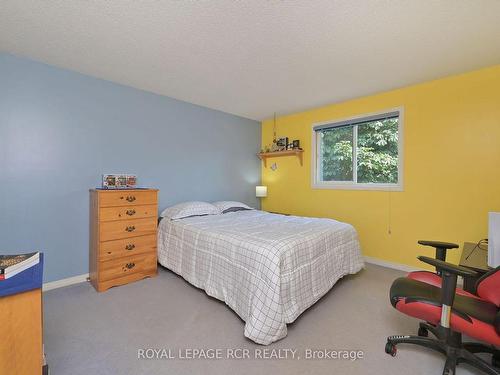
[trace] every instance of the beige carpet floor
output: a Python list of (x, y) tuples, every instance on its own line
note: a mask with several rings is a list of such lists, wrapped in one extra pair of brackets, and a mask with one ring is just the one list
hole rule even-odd
[[(388, 299), (388, 292), (392, 281), (404, 273), (368, 264), (366, 269), (355, 275), (344, 278), (324, 297), (288, 327), (288, 337), (267, 347), (255, 344), (243, 336), (243, 321), (224, 304), (208, 296), (171, 272), (160, 268), (158, 277), (115, 288), (103, 293), (97, 293), (88, 282), (44, 293), (45, 350), (52, 375), (62, 375), (215, 374), (403, 374), (441, 374), (444, 362), (441, 355), (421, 348), (399, 345), (397, 357), (393, 358), (383, 353), (386, 336), (394, 334), (415, 334), (418, 322), (393, 310)], [(305, 359), (307, 349), (320, 350), (361, 350), (364, 357), (355, 361), (343, 359)], [(179, 349), (219, 349), (223, 359), (178, 359)], [(139, 350), (148, 348), (165, 349), (160, 355), (165, 355), (169, 348), (175, 359), (138, 359)], [(282, 349), (281, 356), (288, 350), (289, 359), (254, 359), (256, 349)], [(226, 359), (227, 349), (248, 349), (250, 359)], [(456, 374), (472, 374), (474, 370), (461, 364)], [(291, 359), (291, 349), (296, 351), (295, 359)]]

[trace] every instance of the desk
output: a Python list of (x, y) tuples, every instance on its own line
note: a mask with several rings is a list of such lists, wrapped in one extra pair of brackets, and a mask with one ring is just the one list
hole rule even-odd
[(478, 279), (483, 275), (490, 270), (487, 264), (487, 255), (488, 253), (486, 245), (477, 246), (477, 243), (473, 243), (465, 242), (464, 245), (459, 265), (468, 268), (472, 269), (478, 273), (478, 277), (464, 277), (464, 283), (463, 288), (467, 291), (473, 293), (475, 292), (475, 285)]
[(0, 375), (12, 374), (21, 375), (26, 375), (41, 374), (43, 361), (42, 344), (42, 300), (41, 289), (36, 289), (24, 292), (4, 297), (0, 297), (0, 321), (2, 324), (0, 346)]
[(42, 342), (42, 299), (43, 253), (39, 253), (39, 263), (7, 279), (0, 281), (0, 323), (1, 327), (0, 336), (0, 375), (37, 375), (49, 369), (45, 366), (43, 371), (42, 366), (44, 360)]

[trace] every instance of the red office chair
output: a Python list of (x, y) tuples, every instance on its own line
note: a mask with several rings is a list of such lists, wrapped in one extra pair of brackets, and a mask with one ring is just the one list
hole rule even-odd
[[(418, 243), (424, 246), (429, 246), (435, 248), (435, 258), (442, 261), (446, 261), (447, 250), (459, 248), (458, 244), (446, 242), (438, 241), (419, 240)], [(433, 285), (437, 287), (441, 287), (442, 281), (439, 269), (436, 269), (436, 272), (424, 271), (413, 271), (406, 276), (411, 279), (421, 281)], [(419, 326), (418, 336), (427, 336), (430, 330), (437, 338), (439, 334), (436, 326), (421, 322)], [(477, 296), (460, 288), (456, 288), (456, 293), (462, 295), (474, 298), (478, 298)]]
[[(458, 248), (459, 244), (437, 241), (419, 240), (418, 243), (424, 246), (435, 247), (435, 258), (446, 262), (447, 250)], [(406, 276), (411, 279), (421, 281), (433, 285), (437, 287), (441, 287), (442, 281), (439, 269), (436, 269), (436, 272), (424, 271), (413, 271)], [(430, 330), (437, 338), (439, 334), (436, 326), (428, 324), (420, 321), (418, 335), (421, 336), (427, 336)], [(456, 294), (457, 294), (473, 298), (479, 298), (479, 297), (471, 293), (460, 288), (456, 288)]]
[[(424, 326), (432, 327), (431, 332), (435, 334), (437, 339), (428, 338), (422, 331), (422, 324), (419, 330), (419, 336), (392, 336), (388, 337), (385, 349), (386, 353), (396, 356), (396, 345), (403, 343), (413, 344), (429, 348), (444, 354), (446, 358), (443, 374), (451, 375), (455, 373), (456, 364), (465, 362), (492, 375), (500, 375), (500, 368), (495, 368), (500, 362), (500, 351), (494, 347), (500, 347), (500, 267), (488, 273), (477, 282), (477, 296), (460, 295), (456, 290), (457, 276), (476, 276), (474, 271), (447, 263), (441, 260), (421, 256), (417, 259), (436, 267), (439, 272), (442, 284), (438, 287), (431, 284), (407, 277), (399, 278), (392, 284), (390, 292), (390, 299), (393, 306), (398, 310), (408, 315), (425, 321)], [(472, 338), (488, 343), (489, 345), (462, 342), (462, 333)], [(492, 354), (492, 365), (473, 354), (482, 352)]]

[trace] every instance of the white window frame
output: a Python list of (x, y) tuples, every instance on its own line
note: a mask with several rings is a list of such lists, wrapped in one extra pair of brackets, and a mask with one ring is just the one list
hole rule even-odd
[[(404, 106), (375, 112), (342, 119), (338, 119), (316, 123), (313, 123), (311, 128), (312, 132), (311, 141), (311, 185), (313, 189), (330, 189), (353, 190), (368, 190), (391, 191), (403, 191), (403, 160), (404, 152), (403, 148), (404, 130)], [(357, 122), (369, 117), (376, 116), (381, 116), (393, 112), (398, 112), (398, 182), (393, 184), (391, 183), (356, 183), (357, 177), (357, 168), (353, 168), (353, 181), (321, 181), (318, 176), (321, 172), (320, 163), (321, 159), (319, 154), (317, 137), (318, 138), (320, 132), (315, 130), (318, 126), (330, 125), (332, 127), (345, 125), (346, 122)], [(357, 147), (357, 131), (353, 131), (353, 147)], [(353, 159), (353, 165), (357, 167), (357, 152), (354, 152)]]

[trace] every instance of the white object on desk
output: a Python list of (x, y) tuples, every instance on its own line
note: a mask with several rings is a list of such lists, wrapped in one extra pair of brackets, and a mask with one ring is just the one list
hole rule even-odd
[(489, 212), (489, 221), (488, 244), (488, 266), (495, 268), (500, 265), (500, 212)]

